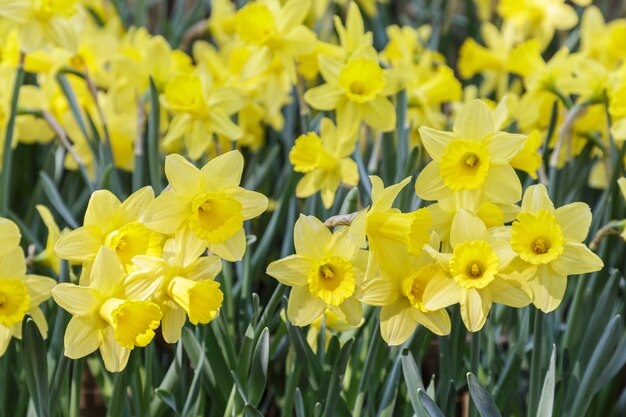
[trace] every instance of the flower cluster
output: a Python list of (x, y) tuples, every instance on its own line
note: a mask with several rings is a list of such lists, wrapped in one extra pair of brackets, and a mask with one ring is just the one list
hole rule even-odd
[(222, 268), (221, 260), (234, 261), (241, 259), (246, 249), (246, 240), (242, 222), (261, 214), (267, 207), (267, 197), (239, 186), (244, 160), (238, 151), (232, 151), (211, 160), (200, 170), (178, 154), (168, 155), (164, 168), (170, 185), (156, 199), (151, 187), (141, 188), (121, 203), (109, 190), (94, 191), (89, 202), (82, 227), (62, 234), (55, 244), (55, 252), (60, 258), (83, 265), (78, 283), (60, 283), (52, 291), (55, 302), (73, 316), (65, 333), (65, 355), (74, 359), (83, 357), (99, 349), (107, 370), (120, 371), (125, 367), (132, 349), (150, 344), (160, 324), (164, 340), (169, 343), (177, 342), (187, 318), (193, 325), (210, 323), (218, 313), (224, 298), (219, 283), (214, 280)]

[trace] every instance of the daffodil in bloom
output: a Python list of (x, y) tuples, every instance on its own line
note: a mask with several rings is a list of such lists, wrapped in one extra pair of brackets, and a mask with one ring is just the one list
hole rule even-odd
[(381, 179), (376, 176), (370, 176), (372, 187), (372, 205), (361, 212), (355, 217), (350, 226), (350, 236), (361, 247), (365, 247), (366, 237), (369, 244), (369, 259), (367, 271), (367, 278), (373, 276), (380, 262), (387, 264), (396, 262), (398, 254), (404, 251), (414, 255), (420, 255), (423, 245), (429, 242), (432, 221), (429, 211), (424, 208), (408, 213), (402, 213), (398, 208), (392, 208), (393, 203), (402, 189), (409, 183), (410, 177), (398, 183), (385, 188)]
[(429, 310), (424, 305), (424, 296), (425, 290), (432, 281), (447, 280), (448, 277), (442, 267), (436, 263), (424, 251), (417, 257), (400, 252), (394, 262), (385, 262), (380, 265), (380, 273), (367, 281), (364, 286), (362, 301), (369, 305), (382, 306), (380, 314), (380, 329), (383, 339), (390, 345), (399, 345), (405, 342), (414, 332), (418, 324), (424, 326), (437, 335), (447, 335), (450, 331), (451, 325), (449, 316), (445, 309)]
[(210, 78), (206, 77), (202, 78), (194, 74), (184, 74), (176, 77), (167, 84), (163, 95), (165, 104), (175, 115), (171, 122), (163, 142), (165, 148), (171, 150), (179, 150), (181, 139), (184, 144), (190, 158), (196, 160), (213, 148), (213, 133), (224, 135), (232, 140), (238, 140), (242, 135), (241, 129), (229, 117), (244, 106), (244, 100), (236, 90), (226, 87), (213, 87)]
[(64, 340), (64, 351), (66, 358), (75, 359), (84, 357), (99, 349), (107, 370), (114, 372), (122, 371), (126, 366), (131, 350), (137, 346), (144, 347), (153, 339), (155, 329), (160, 325), (161, 311), (157, 305), (149, 301), (152, 280), (145, 279), (142, 286), (136, 283), (132, 288), (125, 286), (126, 274), (115, 252), (107, 246), (103, 246), (98, 252), (90, 273), (89, 286), (79, 286), (68, 283), (58, 284), (52, 291), (55, 302), (73, 316), (66, 329)]
[(563, 298), (567, 284), (567, 276), (588, 273), (600, 270), (603, 266), (602, 260), (582, 243), (586, 237), (592, 220), (590, 208), (584, 203), (578, 202), (569, 204), (556, 209), (549, 197), (545, 186), (540, 184), (529, 187), (525, 192), (520, 212), (510, 228), (510, 246), (515, 255), (531, 269), (529, 284), (534, 295), (533, 304), (544, 312), (551, 312), (559, 306)]
[(77, 44), (77, 36), (75, 28), (70, 18), (75, 14), (77, 9), (76, 0), (3, 0), (0, 4), (0, 17), (9, 21), (17, 26), (20, 48), (26, 52), (30, 52), (52, 46), (62, 47), (70, 51), (75, 51)]
[(359, 249), (347, 235), (348, 229), (343, 228), (333, 234), (315, 217), (301, 215), (295, 225), (294, 234), (295, 254), (271, 263), (268, 267), (266, 273), (284, 284), (292, 287), (288, 302), (287, 316), (295, 326), (306, 326), (318, 319), (329, 309), (349, 324), (355, 325), (360, 322), (362, 315), (362, 305), (358, 298), (360, 288), (363, 282), (367, 259), (367, 252)]
[(187, 316), (192, 324), (206, 324), (216, 317), (223, 300), (223, 295), (219, 283), (213, 280), (221, 269), (221, 260), (215, 255), (201, 256), (206, 250), (206, 245), (201, 240), (197, 239), (189, 229), (183, 229), (165, 243), (162, 256), (156, 257), (145, 255), (138, 255), (133, 260), (139, 269), (128, 276), (127, 287), (132, 289), (135, 284), (143, 285), (144, 280), (154, 280), (151, 300), (159, 305), (163, 314), (161, 326), (163, 337), (167, 343), (175, 343), (180, 337), (181, 331)]
[(82, 226), (59, 237), (55, 246), (55, 251), (60, 258), (89, 264), (93, 261), (102, 246), (107, 246), (114, 250), (125, 268), (132, 268), (132, 259), (135, 255), (144, 254), (159, 256), (161, 252), (163, 243), (163, 236), (159, 233), (146, 227), (142, 221), (145, 209), (154, 198), (154, 194), (152, 188), (148, 186), (137, 191), (122, 202), (108, 190), (99, 190), (94, 192), (89, 201)]
[(517, 273), (503, 274), (513, 259), (507, 244), (491, 238), (484, 223), (476, 215), (461, 209), (455, 217), (450, 229), (450, 241), (453, 253), (440, 253), (427, 246), (425, 248), (449, 275), (451, 278), (434, 280), (424, 291), (423, 297), (425, 309), (436, 310), (459, 302), (462, 319), (468, 330), (472, 332), (479, 331), (485, 323), (493, 303), (498, 303), (518, 308), (527, 306), (531, 302), (532, 293), (524, 275)]
[(236, 21), (236, 30), (241, 40), (253, 49), (253, 53), (246, 64), (245, 73), (264, 71), (276, 59), (293, 83), (296, 77), (295, 66), (295, 56), (311, 52), (315, 48), (316, 36), (312, 31), (302, 24), (310, 8), (310, 0), (287, 0), (283, 6), (278, 0), (262, 0), (247, 4), (237, 12)]
[(433, 160), (426, 166), (417, 179), (415, 186), (417, 195), (426, 200), (438, 200), (460, 192), (478, 193), (488, 200), (495, 203), (515, 203), (521, 198), (521, 183), (509, 161), (521, 151), (527, 138), (525, 135), (510, 133), (498, 130), (495, 116), (482, 100), (473, 100), (460, 110), (454, 123), (452, 132), (441, 131), (426, 127), (420, 127), (420, 133), (424, 147)]
[(56, 282), (50, 278), (26, 273), (26, 262), (21, 248), (12, 242), (5, 241), (3, 232), (1, 237), (2, 254), (0, 258), (0, 357), (4, 354), (13, 336), (21, 340), (22, 321), (26, 314), (32, 317), (44, 338), (47, 334), (48, 326), (44, 315), (38, 305), (50, 298), (51, 292)]
[(246, 240), (243, 225), (244, 221), (258, 216), (266, 210), (268, 202), (267, 198), (259, 193), (247, 190), (239, 186), (244, 164), (243, 156), (237, 151), (230, 151), (211, 160), (201, 169), (197, 168), (180, 155), (174, 154), (167, 156), (165, 163), (165, 173), (169, 183), (169, 188), (160, 194), (147, 208), (144, 217), (146, 226), (161, 233), (171, 235), (183, 228), (189, 228), (198, 239), (204, 242), (208, 249), (225, 260), (236, 261), (242, 258), (246, 248)]
[(335, 110), (337, 114), (338, 124), (358, 128), (362, 121), (377, 131), (390, 131), (395, 127), (396, 121), (395, 108), (387, 96), (396, 93), (399, 88), (398, 82), (391, 74), (393, 70), (387, 69), (382, 69), (376, 59), (364, 57), (354, 58), (345, 63), (331, 57), (319, 55), (320, 71), (326, 83), (307, 90), (304, 96), (305, 101), (315, 109), (323, 111)]
[(326, 118), (321, 120), (320, 136), (313, 132), (302, 135), (297, 139), (289, 155), (290, 160), (296, 172), (301, 172), (305, 173), (304, 177), (300, 180), (296, 188), (296, 197), (305, 198), (321, 190), (323, 204), (327, 209), (332, 206), (337, 188), (342, 183), (350, 187), (356, 186), (359, 179), (357, 165), (349, 156), (353, 153), (356, 143), (356, 132), (352, 129), (348, 129), (342, 126), (336, 127), (330, 119)]

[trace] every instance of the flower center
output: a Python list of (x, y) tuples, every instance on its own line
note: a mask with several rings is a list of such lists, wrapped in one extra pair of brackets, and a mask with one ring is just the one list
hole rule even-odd
[(459, 243), (454, 248), (453, 255), (449, 264), (451, 273), (457, 284), (465, 288), (476, 288), (480, 289), (485, 287), (491, 283), (499, 271), (499, 262), (498, 258), (492, 250), (490, 245), (485, 241), (472, 241)]
[(550, 248), (550, 242), (543, 238), (536, 238), (532, 245), (532, 249), (535, 254), (544, 254), (548, 252)]
[(162, 251), (163, 237), (158, 233), (148, 229), (141, 222), (132, 222), (110, 233), (105, 240), (105, 244), (115, 250), (123, 265), (127, 267), (132, 264), (132, 258), (137, 255), (141, 255), (145, 254), (153, 256), (160, 256)]
[(309, 289), (312, 295), (319, 297), (327, 304), (337, 306), (341, 304), (347, 298), (353, 295), (355, 288), (355, 275), (351, 263), (345, 259), (335, 256), (329, 256), (321, 259), (313, 265), (308, 275)]
[(384, 73), (376, 61), (364, 58), (361, 58), (350, 61), (341, 71), (339, 77), (339, 84), (343, 89), (349, 100), (359, 103), (364, 103), (372, 100), (383, 90), (385, 83)]
[(6, 279), (0, 278), (0, 325), (11, 326), (22, 321), (30, 306), (30, 298), (27, 287), (21, 279)]
[(479, 141), (460, 139), (455, 139), (446, 146), (445, 150), (440, 159), (440, 174), (443, 178), (445, 185), (454, 191), (468, 190), (475, 189), (483, 185), (489, 171), (489, 156), (488, 151), (483, 143)]
[(555, 260), (563, 253), (564, 245), (564, 238), (562, 230), (560, 226), (557, 222), (554, 214), (545, 210), (540, 210), (534, 213), (524, 212), (518, 214), (516, 221), (512, 223), (510, 246), (520, 257), (523, 260), (534, 265), (547, 264)]
[(239, 201), (223, 193), (208, 193), (197, 196), (192, 203), (191, 208), (190, 223), (191, 229), (197, 237), (210, 243), (220, 243), (226, 241), (236, 233), (243, 225), (242, 205)]
[(423, 266), (402, 281), (401, 287), (402, 292), (413, 306), (423, 312), (429, 312), (430, 310), (426, 309), (423, 304), (423, 294), (427, 284), (437, 273), (440, 269), (434, 264), (429, 264)]

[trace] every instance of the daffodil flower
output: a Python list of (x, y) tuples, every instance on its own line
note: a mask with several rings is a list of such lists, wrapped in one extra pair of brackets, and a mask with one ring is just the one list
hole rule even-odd
[(305, 198), (321, 190), (323, 204), (327, 209), (332, 206), (337, 188), (342, 183), (350, 187), (356, 186), (359, 179), (357, 165), (349, 156), (353, 153), (356, 143), (356, 132), (340, 127), (336, 128), (330, 119), (324, 118), (321, 123), (320, 136), (312, 132), (298, 137), (289, 155), (290, 160), (294, 166), (294, 171), (306, 173), (296, 186), (296, 197)]
[(163, 97), (165, 104), (175, 115), (171, 122), (166, 135), (163, 140), (163, 146), (167, 149), (179, 150), (181, 139), (184, 144), (190, 158), (196, 161), (212, 147), (213, 142), (212, 137), (214, 133), (223, 135), (232, 140), (239, 140), (242, 136), (242, 131), (229, 117), (243, 107), (244, 101), (240, 93), (234, 88), (213, 86), (208, 76), (203, 78), (194, 74), (183, 74), (174, 78), (166, 85)]
[(231, 151), (211, 160), (201, 169), (197, 168), (180, 155), (174, 154), (167, 156), (165, 163), (165, 173), (169, 183), (169, 189), (164, 191), (147, 207), (144, 217), (146, 226), (161, 233), (171, 235), (183, 228), (189, 228), (197, 238), (204, 242), (208, 249), (223, 259), (230, 261), (240, 260), (245, 252), (246, 244), (243, 221), (256, 217), (266, 210), (268, 202), (267, 198), (259, 193), (247, 190), (239, 186), (244, 164), (243, 156), (237, 151)]
[(545, 186), (540, 184), (529, 187), (525, 192), (520, 212), (510, 228), (510, 246), (513, 253), (530, 268), (529, 283), (534, 295), (533, 304), (544, 312), (551, 312), (559, 306), (564, 296), (567, 284), (567, 276), (599, 271), (604, 265), (601, 259), (587, 248), (583, 241), (587, 235), (592, 218), (589, 206), (581, 202), (572, 203), (556, 209), (549, 197)]
[(417, 179), (415, 187), (418, 196), (426, 200), (439, 200), (460, 192), (480, 193), (488, 201), (507, 204), (519, 201), (521, 194), (521, 183), (510, 163), (511, 159), (521, 151), (527, 138), (525, 135), (515, 134), (496, 130), (497, 126), (495, 116), (482, 100), (473, 100), (459, 111), (453, 127), (453, 132), (440, 131), (426, 127), (420, 127), (420, 133), (424, 147), (433, 160), (426, 166)]
[(472, 332), (479, 331), (485, 323), (493, 303), (498, 303), (518, 308), (527, 306), (531, 302), (532, 293), (524, 275), (517, 273), (503, 273), (514, 257), (507, 243), (491, 238), (484, 223), (474, 214), (462, 209), (456, 215), (451, 226), (450, 239), (453, 253), (440, 253), (427, 245), (424, 247), (452, 278), (434, 280), (425, 288), (423, 296), (425, 309), (437, 310), (459, 302), (462, 319), (468, 330)]
[(219, 283), (213, 280), (221, 270), (221, 260), (215, 255), (201, 256), (206, 250), (206, 245), (201, 240), (197, 239), (189, 229), (183, 229), (165, 243), (161, 257), (156, 257), (145, 255), (138, 255), (133, 260), (138, 269), (128, 277), (127, 287), (132, 289), (136, 282), (140, 287), (146, 279), (153, 280), (158, 287), (154, 291), (151, 298), (153, 302), (159, 305), (163, 314), (161, 327), (164, 340), (169, 343), (175, 343), (180, 337), (181, 331), (187, 316), (192, 324), (206, 324), (216, 317), (223, 300), (223, 295)]
[(61, 261), (55, 252), (54, 248), (61, 234), (60, 230), (54, 219), (53, 215), (47, 207), (43, 205), (37, 205), (36, 208), (44, 223), (48, 231), (45, 249), (35, 257), (35, 262), (49, 267), (58, 275), (60, 272), (60, 265)]
[(295, 64), (295, 56), (313, 51), (317, 37), (312, 31), (302, 24), (310, 8), (310, 0), (289, 0), (283, 5), (277, 0), (263, 0), (247, 4), (236, 13), (236, 30), (242, 41), (254, 48), (252, 53), (243, 70), (244, 76), (259, 73), (271, 65), (274, 60), (278, 61), (290, 80), (294, 83), (296, 79)]
[[(31, 316), (45, 339), (47, 334), (48, 326), (44, 315), (38, 305), (50, 298), (51, 292), (56, 282), (50, 278), (36, 275), (26, 274), (26, 263), (21, 247), (7, 242), (9, 245), (0, 244), (3, 250), (0, 260), (0, 357), (4, 354), (13, 336), (21, 340), (22, 322), (26, 314)], [(4, 252), (8, 246), (14, 246), (8, 251)]]
[(318, 319), (329, 309), (350, 325), (358, 325), (362, 316), (362, 306), (357, 297), (364, 278), (368, 252), (360, 250), (347, 235), (348, 229), (343, 228), (333, 234), (315, 217), (301, 215), (295, 225), (294, 236), (295, 254), (271, 263), (268, 267), (266, 273), (284, 284), (292, 287), (288, 302), (287, 316), (295, 326), (306, 326)]
[(339, 125), (358, 127), (362, 121), (378, 131), (390, 131), (396, 126), (396, 113), (392, 102), (386, 97), (397, 92), (400, 87), (392, 75), (393, 70), (382, 69), (376, 59), (364, 57), (354, 58), (345, 63), (333, 58), (321, 55), (319, 57), (320, 71), (326, 83), (308, 90), (304, 96), (305, 101), (315, 109), (325, 111), (336, 110)]
[(144, 347), (153, 339), (155, 330), (159, 325), (162, 314), (158, 306), (148, 300), (154, 285), (153, 279), (146, 279), (140, 286), (136, 280), (133, 288), (125, 286), (126, 275), (119, 259), (111, 248), (104, 246), (98, 252), (90, 272), (89, 286), (79, 286), (68, 283), (58, 284), (52, 291), (55, 302), (73, 316), (66, 329), (64, 340), (64, 353), (70, 360), (84, 357), (99, 349), (106, 368), (111, 372), (119, 372), (125, 368), (131, 350), (137, 346)]
[(425, 307), (424, 292), (431, 281), (448, 279), (445, 270), (423, 251), (419, 257), (400, 252), (394, 261), (380, 264), (380, 273), (365, 283), (361, 300), (369, 305), (382, 306), (380, 317), (380, 329), (383, 339), (390, 345), (399, 345), (405, 342), (414, 332), (418, 325), (423, 325), (437, 335), (447, 335), (450, 331), (451, 325), (449, 316), (444, 307), (433, 311)]
[(125, 268), (132, 268), (132, 259), (135, 255), (144, 254), (160, 255), (163, 243), (163, 236), (156, 232), (147, 228), (141, 220), (145, 209), (154, 198), (154, 194), (152, 188), (148, 186), (137, 191), (127, 198), (123, 203), (108, 190), (99, 190), (93, 193), (88, 204), (84, 219), (84, 225), (61, 236), (56, 242), (55, 251), (60, 258), (76, 262), (91, 263), (102, 246), (108, 246), (114, 250)]
[(429, 211), (424, 208), (408, 213), (403, 213), (399, 210), (391, 206), (400, 192), (410, 181), (410, 176), (399, 183), (386, 187), (378, 176), (369, 176), (372, 184), (372, 205), (364, 210), (355, 217), (350, 226), (349, 236), (361, 247), (365, 247), (366, 236), (369, 244), (369, 258), (366, 277), (371, 277), (376, 271), (379, 263), (389, 264), (396, 261), (398, 252), (405, 250), (410, 254), (419, 255), (423, 246), (430, 240), (431, 217)]
[(30, 52), (52, 46), (62, 47), (70, 51), (75, 51), (77, 46), (77, 38), (76, 29), (70, 19), (76, 12), (76, 0), (3, 0), (0, 5), (0, 17), (5, 19), (17, 25), (20, 46), (24, 52)]

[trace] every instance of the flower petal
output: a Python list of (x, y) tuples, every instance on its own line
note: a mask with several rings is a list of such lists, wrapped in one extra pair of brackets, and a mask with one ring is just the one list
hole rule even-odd
[(562, 230), (563, 234), (566, 239), (571, 239), (581, 243), (587, 236), (592, 219), (591, 210), (587, 204), (580, 202), (576, 202), (558, 208), (555, 212), (556, 219)]
[[(175, 193), (171, 191), (164, 191), (149, 204), (144, 213), (143, 218), (145, 226), (157, 232), (170, 235), (175, 233), (186, 219), (190, 210), (190, 200), (184, 199), (179, 196)], [(59, 239), (60, 243), (64, 236)], [(59, 253), (57, 248), (57, 253), (62, 257)], [(57, 247), (60, 245), (57, 242)]]
[(507, 165), (495, 166), (491, 167), (484, 184), (485, 195), (485, 199), (494, 203), (511, 204), (518, 202), (522, 195), (522, 189), (520, 181), (515, 171), (508, 163)]
[(242, 214), (245, 220), (251, 219), (260, 215), (267, 209), (268, 203), (268, 198), (263, 194), (256, 192), (247, 190), (241, 187), (237, 187), (226, 190), (225, 193), (237, 199), (242, 205)]
[(332, 236), (331, 232), (328, 229), (321, 221), (313, 216), (306, 216), (301, 214), (294, 227), (294, 244), (297, 254), (313, 258), (322, 258), (325, 248)]
[(549, 197), (546, 187), (542, 184), (538, 184), (530, 186), (526, 189), (522, 200), (521, 211), (535, 212), (541, 210), (545, 210), (554, 213), (555, 209), (553, 204)]
[(370, 101), (362, 104), (362, 118), (364, 122), (375, 130), (383, 132), (391, 131), (395, 128), (396, 122), (396, 111), (390, 100), (381, 96), (379, 96)]
[(337, 106), (340, 98), (343, 94), (342, 90), (327, 83), (307, 90), (304, 95), (304, 99), (308, 105), (317, 110), (324, 111), (329, 111), (335, 109)]
[(459, 209), (453, 218), (450, 231), (450, 242), (453, 247), (460, 243), (478, 240), (485, 240), (487, 229), (483, 221), (476, 215), (464, 209)]
[(225, 153), (209, 161), (201, 170), (209, 187), (219, 190), (232, 186), (238, 186), (240, 183), (244, 165), (244, 160), (242, 154), (236, 150)]
[(451, 132), (437, 130), (426, 126), (423, 126), (418, 129), (424, 147), (432, 159), (437, 161), (445, 151), (446, 146), (454, 139), (456, 138), (455, 134)]
[(172, 308), (163, 304), (161, 308), (163, 315), (161, 323), (161, 327), (164, 340), (168, 343), (172, 344), (177, 342), (180, 339), (182, 327), (185, 325), (186, 315), (184, 310), (178, 306)]
[(326, 311), (326, 305), (320, 298), (314, 297), (309, 293), (308, 286), (301, 286), (297, 287), (293, 287), (290, 294), (288, 304), (287, 316), (293, 325), (298, 326), (305, 326), (310, 324), (321, 316)]
[(380, 315), (380, 329), (383, 340), (392, 346), (400, 345), (409, 339), (417, 327), (417, 324), (412, 313), (413, 307), (406, 298), (400, 298), (398, 301), (388, 306), (382, 307)]
[(92, 353), (99, 348), (102, 341), (101, 333), (96, 321), (87, 318), (73, 317), (68, 324), (65, 332), (64, 341), (64, 355), (71, 359), (78, 359), (86, 356)]
[(222, 259), (232, 262), (238, 261), (242, 259), (246, 249), (246, 237), (243, 228), (237, 231), (234, 235), (224, 242), (210, 245), (209, 249)]
[(114, 332), (112, 327), (107, 327), (105, 331), (104, 330), (103, 340), (100, 346), (100, 352), (106, 369), (110, 372), (121, 372), (126, 367), (130, 354), (130, 350), (118, 344), (114, 337)]
[(420, 173), (415, 184), (415, 189), (417, 196), (425, 200), (433, 201), (442, 199), (452, 195), (452, 191), (444, 184), (444, 181), (440, 174), (440, 167), (438, 162), (432, 160)]
[(462, 319), (467, 329), (471, 332), (477, 332), (484, 326), (492, 304), (492, 298), (489, 290), (478, 290), (474, 288), (469, 289), (462, 289), (460, 293), (460, 308)]
[(564, 276), (575, 275), (593, 272), (601, 270), (604, 265), (603, 261), (584, 244), (570, 241), (565, 241), (563, 253), (554, 261), (549, 264), (555, 273)]
[(308, 274), (312, 265), (310, 260), (300, 255), (292, 255), (285, 258), (270, 263), (267, 268), (266, 273), (285, 285), (294, 286), (302, 286), (308, 284)]
[(430, 310), (438, 310), (449, 306), (459, 302), (460, 292), (460, 288), (454, 280), (445, 276), (435, 277), (428, 281), (424, 290), (423, 296), (424, 306)]
[(556, 273), (547, 265), (538, 268), (538, 273), (536, 278), (529, 281), (529, 285), (533, 293), (533, 303), (535, 307), (546, 313), (553, 311), (560, 305), (565, 294), (567, 283), (567, 277)]
[(444, 336), (450, 333), (451, 325), (450, 317), (445, 309), (441, 309), (425, 313), (415, 308), (412, 311), (413, 316), (416, 321), (427, 328), (432, 332), (440, 336)]
[(494, 302), (516, 308), (520, 308), (528, 306), (532, 299), (532, 293), (530, 288), (526, 282), (522, 280), (505, 279), (497, 277), (489, 286), (492, 296)]
[(490, 135), (486, 141), (487, 148), (489, 153), (490, 163), (497, 164), (507, 164), (516, 155), (521, 151), (525, 144), (527, 139), (527, 135), (507, 133), (509, 132), (498, 131)]
[(202, 191), (200, 170), (192, 164), (185, 158), (178, 154), (171, 154), (166, 157), (165, 164), (165, 174), (173, 191), (178, 194), (192, 196), (197, 194)]
[(453, 126), (453, 130), (456, 135), (464, 139), (479, 140), (483, 138), (494, 131), (495, 127), (492, 113), (488, 106), (481, 100), (475, 99), (464, 106), (459, 112)]

